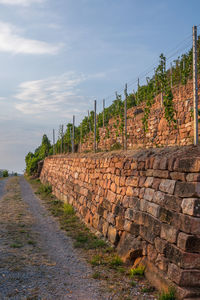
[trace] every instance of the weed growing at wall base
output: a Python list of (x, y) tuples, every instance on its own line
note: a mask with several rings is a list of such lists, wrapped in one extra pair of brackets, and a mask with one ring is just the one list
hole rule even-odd
[(171, 287), (168, 292), (162, 292), (159, 296), (158, 300), (176, 300), (176, 293), (175, 288)]
[(143, 265), (139, 266), (130, 270), (130, 277), (139, 276), (144, 276), (145, 266), (141, 266)]

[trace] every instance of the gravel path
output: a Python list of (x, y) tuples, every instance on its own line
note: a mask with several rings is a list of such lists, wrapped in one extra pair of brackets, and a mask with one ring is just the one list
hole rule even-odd
[(2, 198), (4, 194), (4, 191), (5, 185), (7, 181), (7, 179), (3, 179), (5, 180), (0, 180), (0, 198)]
[[(34, 194), (29, 184), (22, 176), (20, 180), (21, 195), (26, 208), (27, 215), (31, 215), (31, 231), (36, 239), (37, 247), (29, 246), (25, 246), (19, 250), (25, 253), (22, 260), (26, 258), (23, 268), (15, 269), (5, 264), (5, 266), (0, 265), (0, 299), (11, 299), (15, 300), (28, 299), (40, 299), (44, 300), (51, 299), (55, 300), (60, 299), (89, 300), (110, 299), (102, 291), (98, 281), (91, 278), (92, 271), (90, 267), (83, 259), (79, 257), (78, 252), (73, 248), (71, 240), (65, 235), (64, 231), (60, 230), (57, 222), (48, 212), (40, 200)], [(2, 196), (4, 181), (0, 182), (0, 196)], [(2, 255), (8, 255), (3, 251), (3, 247), (0, 247), (0, 260)], [(38, 258), (34, 263), (30, 262), (35, 254)], [(15, 259), (20, 255), (15, 253)], [(39, 256), (36, 249), (39, 249)], [(2, 261), (5, 263), (5, 259)], [(1, 238), (0, 245), (1, 246)]]

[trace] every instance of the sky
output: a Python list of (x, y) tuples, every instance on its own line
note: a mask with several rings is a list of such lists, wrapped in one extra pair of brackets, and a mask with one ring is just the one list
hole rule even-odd
[(140, 83), (144, 81), (149, 69), (149, 77), (157, 64), (160, 53), (164, 53), (171, 61), (192, 45), (192, 26), (200, 24), (200, 0), (194, 0), (88, 0), (0, 0), (0, 148), (0, 169), (6, 169), (22, 173), (25, 168), (25, 156), (29, 151), (33, 152), (40, 145), (43, 134), (47, 134), (51, 141), (53, 128), (58, 132), (59, 125), (73, 121), (71, 116), (75, 115), (77, 126), (88, 110), (93, 110), (94, 99), (96, 99), (98, 111), (102, 110), (102, 99), (106, 98), (106, 106), (111, 105), (115, 92), (122, 93), (124, 85), (128, 82), (128, 93), (137, 89), (136, 81), (139, 76)]

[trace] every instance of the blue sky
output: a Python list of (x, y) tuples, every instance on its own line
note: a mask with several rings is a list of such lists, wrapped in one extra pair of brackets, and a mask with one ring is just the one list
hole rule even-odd
[[(22, 172), (25, 167), (24, 158), (29, 151), (34, 151), (41, 141), (42, 136), (45, 132), (51, 139), (53, 127), (57, 130), (60, 124), (65, 124), (71, 121), (73, 113), (76, 117), (77, 124), (81, 119), (93, 106), (93, 100), (97, 98), (98, 110), (102, 108), (102, 99), (106, 97), (106, 105), (111, 105), (115, 91), (120, 92), (127, 81), (129, 92), (136, 88), (135, 78), (150, 66), (156, 66), (160, 53), (171, 54), (170, 50), (175, 49), (180, 42), (186, 39), (180, 46), (180, 50), (174, 58), (185, 48), (190, 45), (192, 26), (200, 24), (200, 2), (196, 0), (178, 0), (174, 1), (168, 0), (73, 0), (0, 0), (0, 146), (0, 167), (15, 171)], [(142, 82), (144, 77), (140, 76)]]

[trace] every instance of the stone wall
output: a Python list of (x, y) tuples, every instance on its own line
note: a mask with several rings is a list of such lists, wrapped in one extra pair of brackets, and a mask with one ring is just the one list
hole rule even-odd
[[(143, 129), (142, 119), (144, 115), (145, 104), (132, 108), (127, 111), (127, 130), (128, 136), (127, 143), (128, 149), (143, 148), (179, 145), (189, 145), (193, 143), (193, 85), (191, 80), (185, 85), (176, 86), (172, 89), (174, 98), (173, 102), (175, 113), (175, 118), (178, 122), (176, 127), (168, 124), (164, 116), (164, 110), (161, 106), (161, 95), (157, 96), (150, 112), (148, 123), (148, 132), (145, 133)], [(123, 136), (118, 128), (117, 119), (111, 118), (108, 125), (109, 126), (99, 129), (100, 140), (98, 144), (98, 148), (104, 150), (110, 150), (111, 147), (117, 143), (123, 144)], [(81, 146), (81, 152), (88, 151), (93, 149), (93, 133), (91, 132), (86, 138), (84, 142)], [(200, 80), (198, 84), (200, 88)], [(199, 90), (199, 98), (200, 96), (200, 89)], [(200, 123), (199, 128), (200, 130)]]
[(51, 184), (55, 195), (63, 201), (72, 204), (85, 223), (93, 227), (104, 235), (110, 242), (116, 246), (119, 253), (125, 261), (131, 260), (133, 264), (141, 258), (143, 263), (146, 267), (147, 278), (155, 285), (164, 288), (170, 285), (175, 285), (180, 299), (191, 299), (195, 296), (200, 300), (200, 147), (187, 146), (180, 148), (171, 148), (137, 151), (118, 152), (61, 156), (53, 156), (45, 159), (44, 164), (40, 178), (42, 182)]

